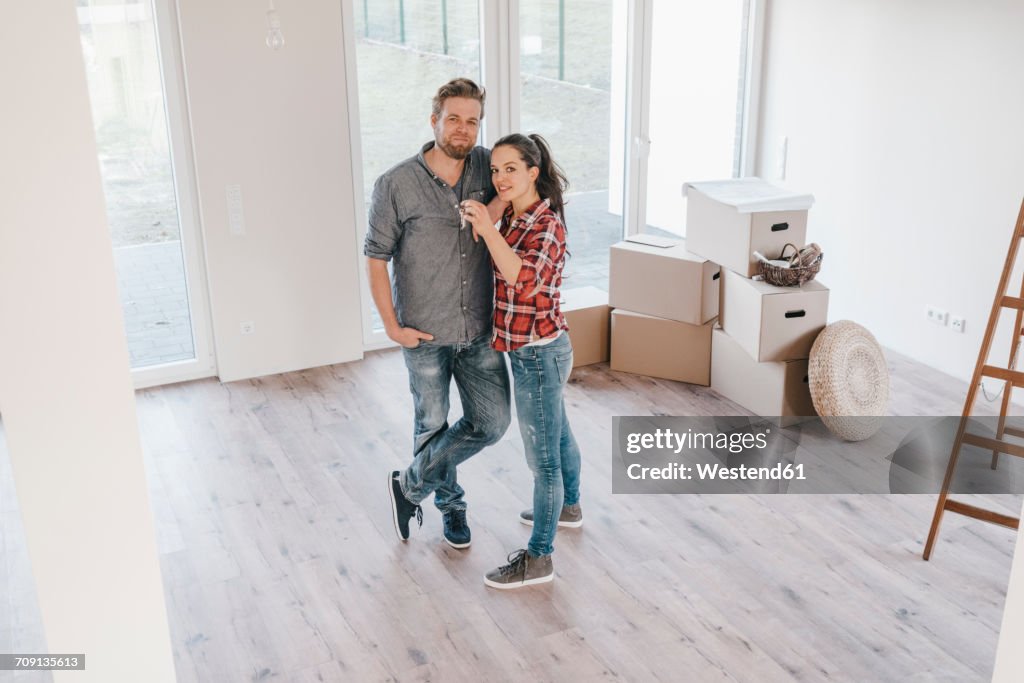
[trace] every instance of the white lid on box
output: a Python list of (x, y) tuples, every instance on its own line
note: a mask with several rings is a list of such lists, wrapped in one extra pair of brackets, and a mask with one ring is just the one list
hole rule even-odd
[(676, 238), (674, 239), (656, 235), (644, 234), (634, 234), (626, 237), (625, 241), (662, 248), (668, 248), (678, 244), (683, 240)]
[(682, 191), (684, 198), (691, 188), (715, 201), (732, 206), (740, 213), (748, 213), (770, 211), (796, 211), (810, 209), (814, 202), (813, 194), (799, 193), (775, 186), (757, 177), (735, 179), (689, 182), (683, 184)]
[(648, 243), (627, 238), (611, 246), (610, 249), (627, 251), (661, 256), (700, 263), (706, 263), (709, 259), (689, 251), (686, 248), (686, 243), (684, 239), (679, 239), (669, 246), (652, 245)]

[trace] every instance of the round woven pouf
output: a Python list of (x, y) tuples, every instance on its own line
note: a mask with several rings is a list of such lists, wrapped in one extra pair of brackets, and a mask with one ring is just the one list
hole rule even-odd
[(881, 348), (872, 334), (862, 326), (847, 319), (829, 325), (818, 335), (810, 351), (808, 380), (813, 404), (822, 421), (831, 432), (844, 440), (855, 441), (867, 439), (878, 431), (887, 409), (889, 394), (889, 378), (887, 365)]

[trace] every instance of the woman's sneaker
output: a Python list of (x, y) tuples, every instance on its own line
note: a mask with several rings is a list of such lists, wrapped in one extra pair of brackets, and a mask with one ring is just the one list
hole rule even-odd
[(551, 555), (540, 557), (533, 557), (524, 548), (510, 554), (507, 559), (509, 563), (493, 570), (485, 575), (484, 581), (487, 586), (499, 589), (513, 589), (552, 581), (554, 576)]
[[(582, 526), (583, 520), (580, 504), (563, 506), (557, 524), (558, 527), (578, 528)], [(533, 526), (534, 522), (534, 514), (532, 509), (521, 511), (519, 518), (522, 523), (528, 526)]]

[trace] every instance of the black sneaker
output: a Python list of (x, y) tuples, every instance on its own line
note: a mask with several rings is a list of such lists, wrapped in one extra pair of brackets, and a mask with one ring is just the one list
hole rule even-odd
[(499, 567), (486, 574), (484, 580), (486, 586), (499, 589), (513, 589), (553, 581), (554, 576), (551, 555), (540, 557), (532, 557), (525, 548), (511, 553), (508, 557), (508, 564)]
[(445, 540), (451, 547), (459, 549), (469, 547), (471, 543), (471, 532), (466, 520), (466, 511), (461, 509), (445, 512), (443, 516), (444, 536)]
[(394, 471), (389, 474), (388, 487), (396, 533), (401, 541), (407, 541), (410, 535), (409, 520), (415, 516), (421, 528), (422, 525), (422, 510), (420, 506), (412, 503), (403, 494), (399, 481), (399, 471)]

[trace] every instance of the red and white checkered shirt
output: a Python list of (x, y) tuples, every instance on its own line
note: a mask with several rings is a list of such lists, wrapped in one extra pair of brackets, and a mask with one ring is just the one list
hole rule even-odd
[(514, 220), (512, 206), (508, 207), (502, 219), (500, 231), (507, 243), (523, 261), (516, 283), (507, 282), (496, 266), (494, 321), (492, 347), (499, 351), (512, 351), (529, 343), (553, 336), (560, 330), (569, 330), (560, 308), (560, 289), (566, 254), (566, 228), (557, 214), (550, 209), (550, 201), (545, 199), (534, 204)]

